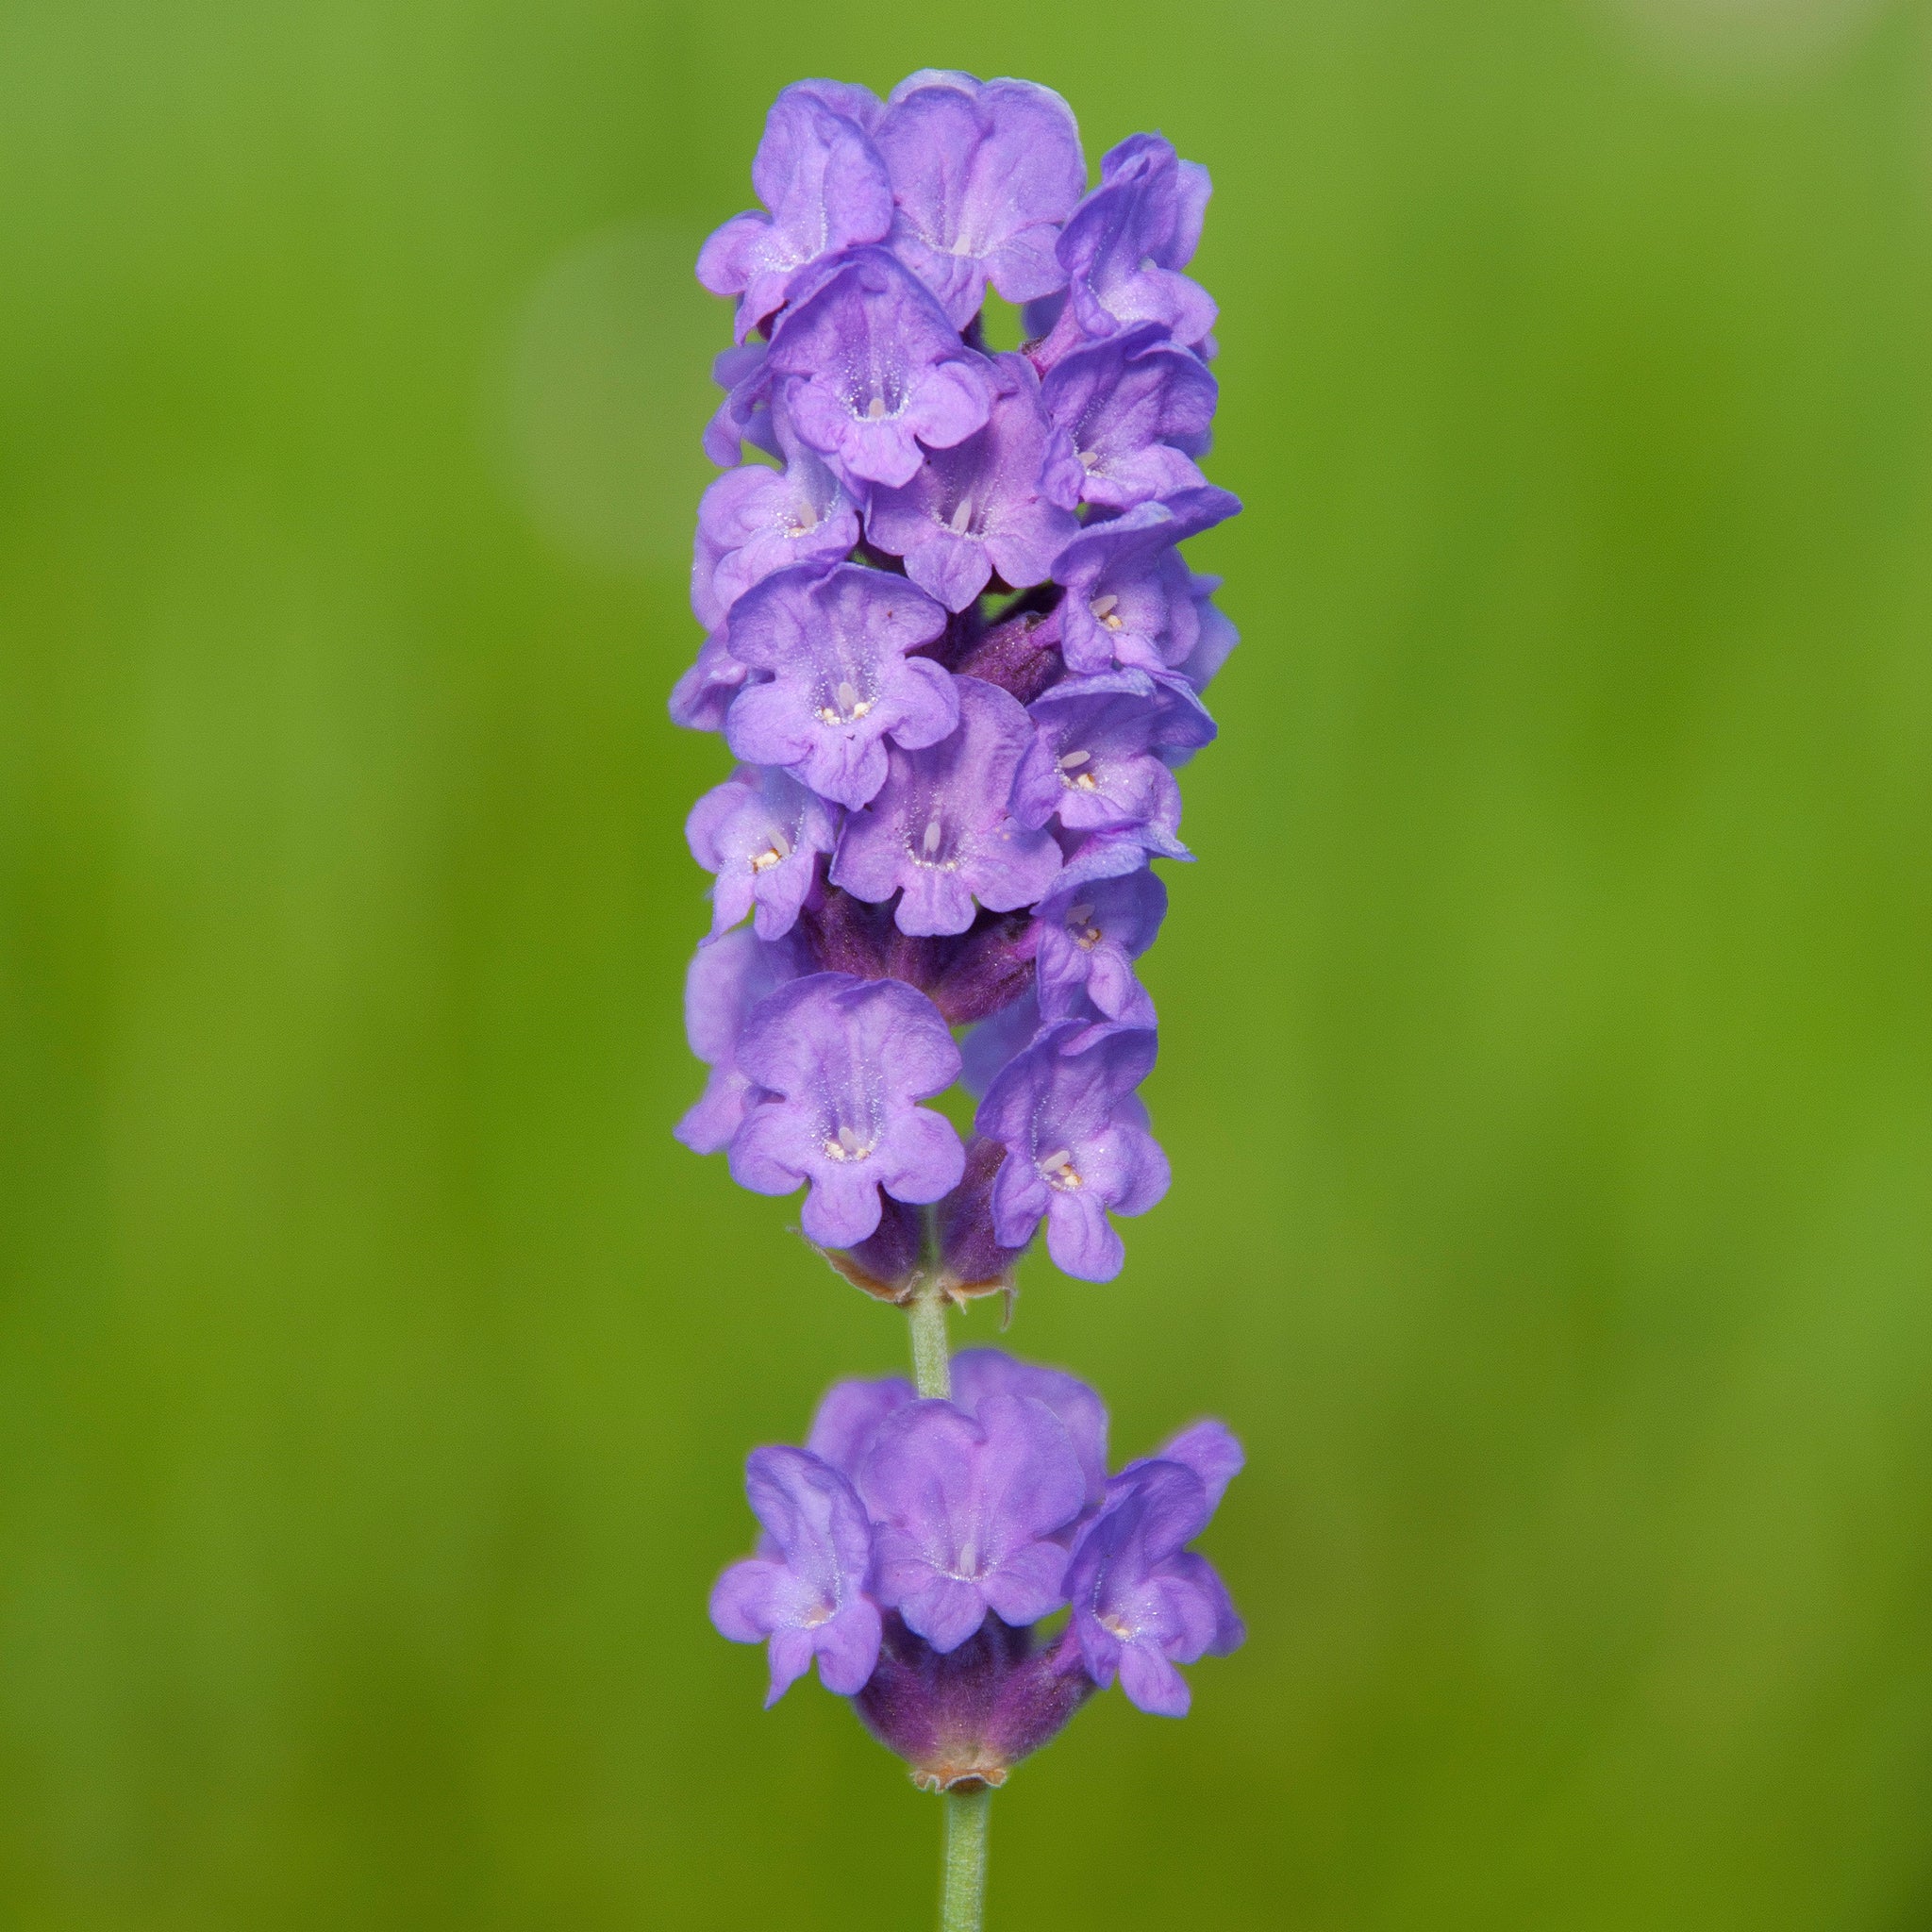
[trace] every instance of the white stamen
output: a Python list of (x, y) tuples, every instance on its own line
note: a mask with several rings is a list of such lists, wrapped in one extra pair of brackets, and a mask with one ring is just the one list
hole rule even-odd
[(938, 853), (941, 841), (942, 830), (940, 819), (935, 816), (928, 821), (924, 832), (922, 842), (923, 855), (929, 860)]
[(1070, 926), (1086, 926), (1091, 919), (1093, 908), (1091, 904), (1080, 904), (1070, 908), (1067, 915), (1067, 922)]
[(1090, 751), (1082, 749), (1060, 755), (1058, 760), (1058, 768), (1064, 771), (1072, 771), (1090, 761), (1091, 755)]
[(855, 1129), (849, 1125), (841, 1125), (838, 1134), (839, 1142), (848, 1157), (856, 1157), (861, 1152), (861, 1142), (858, 1135)]
[(1109, 593), (1091, 601), (1090, 609), (1096, 618), (1104, 619), (1114, 610), (1119, 602), (1118, 594)]
[(847, 679), (838, 685), (836, 694), (841, 711), (849, 716), (858, 715), (858, 708), (859, 694), (854, 684)]
[(971, 525), (972, 506), (969, 498), (960, 502), (952, 516), (949, 525), (950, 530), (957, 535), (964, 535)]
[(1041, 1159), (1038, 1164), (1041, 1172), (1045, 1174), (1058, 1174), (1071, 1164), (1071, 1153), (1069, 1149), (1062, 1148)]
[(888, 412), (887, 406), (883, 398), (875, 395), (868, 405), (867, 415), (870, 420), (876, 422), (884, 419)]

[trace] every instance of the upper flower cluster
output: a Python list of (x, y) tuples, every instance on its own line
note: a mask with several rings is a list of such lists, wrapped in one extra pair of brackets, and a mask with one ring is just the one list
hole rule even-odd
[[(921, 1268), (957, 1294), (1002, 1285), (1042, 1220), (1057, 1264), (1096, 1281), (1120, 1271), (1124, 1248), (1108, 1215), (1142, 1212), (1165, 1192), (1169, 1172), (1135, 1091), (1156, 1059), (1155, 1009), (1131, 963), (1155, 939), (1166, 904), (1151, 858), (1185, 858), (1175, 769), (1216, 734), (1200, 696), (1236, 639), (1176, 546), (1240, 508), (1200, 473), (1215, 405), (1211, 298), (1184, 273), (1200, 235), (1208, 177), (1158, 135), (1138, 135), (1110, 151), (1091, 192), (1074, 117), (1057, 93), (1028, 82), (927, 70), (879, 100), (866, 89), (821, 80), (789, 86), (773, 108), (752, 174), (763, 208), (727, 221), (700, 253), (699, 280), (736, 302), (736, 346), (718, 358), (725, 396), (706, 436), (722, 474), (701, 503), (691, 596), (708, 638), (671, 705), (679, 723), (721, 731), (741, 766), (691, 812), (691, 850), (714, 877), (712, 927), (687, 982), (687, 1024), (711, 1079), (678, 1132), (698, 1152), (726, 1150), (740, 1183), (769, 1194), (808, 1187), (803, 1227), (860, 1285), (898, 1299)], [(989, 350), (979, 322), (988, 283), (1024, 310), (1032, 339), (1017, 353)], [(924, 1104), (962, 1075), (980, 1099), (971, 1143)]]
[[(1187, 1545), (1205, 1528), (1243, 1455), (1220, 1423), (1201, 1422), (1108, 1478), (1107, 1412), (1096, 1392), (1072, 1375), (981, 1348), (953, 1357), (951, 1399), (923, 1400), (901, 1379), (841, 1381), (821, 1402), (805, 1446), (755, 1450), (747, 1465), (747, 1494), (763, 1531), (756, 1555), (726, 1569), (711, 1594), (711, 1618), (727, 1639), (768, 1642), (771, 1703), (817, 1660), (824, 1687), (854, 1698), (870, 1727), (928, 1783), (1001, 1782), (1009, 1765), (1051, 1738), (1091, 1691), (1116, 1681), (1141, 1710), (1178, 1717), (1189, 1708), (1190, 1689), (1175, 1666), (1236, 1648), (1244, 1633), (1217, 1573)], [(1062, 1607), (1072, 1612), (1063, 1630), (1048, 1636), (1030, 1627)]]

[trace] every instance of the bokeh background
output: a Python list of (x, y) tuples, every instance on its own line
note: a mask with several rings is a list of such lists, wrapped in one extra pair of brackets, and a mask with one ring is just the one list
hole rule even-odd
[(677, 1000), (704, 907), (679, 828), (723, 750), (669, 727), (663, 693), (698, 640), (682, 600), (709, 357), (727, 325), (688, 275), (701, 236), (741, 206), (766, 102), (805, 73), (886, 85), (924, 63), (1032, 75), (1071, 98), (1090, 148), (1158, 125), (1219, 182), (1199, 272), (1223, 303), (1218, 478), (1248, 510), (1195, 549), (1247, 639), (1215, 692), (1224, 738), (1187, 774), (1189, 867), (1148, 972), (1166, 1026), (1151, 1098), (1178, 1178), (1104, 1291), (1029, 1265), (1011, 1341), (1105, 1388), (1124, 1453), (1206, 1411), (1239, 1426), (1252, 1460), (1208, 1541), (1251, 1620), (1248, 1649), (1203, 1667), (1183, 1725), (1103, 1699), (995, 1801), (991, 1926), (1896, 1932), (1932, 1925), (1932, 58), (1925, 0), (1251, 0), (894, 11), (848, 0), (0, 0), (0, 1920), (33, 1930), (922, 1926), (933, 1913), (938, 1810), (815, 1685), (760, 1713), (761, 1660), (709, 1632), (705, 1591), (750, 1536), (738, 1474), (749, 1445), (795, 1434), (826, 1380), (903, 1362), (903, 1333), (668, 1130), (696, 1088)]

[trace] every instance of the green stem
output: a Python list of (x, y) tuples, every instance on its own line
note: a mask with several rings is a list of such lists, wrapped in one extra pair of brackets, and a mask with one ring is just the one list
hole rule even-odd
[(938, 1289), (924, 1289), (908, 1304), (916, 1385), (921, 1398), (948, 1397), (951, 1390), (946, 1328), (946, 1297)]
[(945, 1824), (940, 1932), (981, 1932), (986, 1877), (991, 1788), (982, 1784), (968, 1791), (950, 1791), (944, 1794)]

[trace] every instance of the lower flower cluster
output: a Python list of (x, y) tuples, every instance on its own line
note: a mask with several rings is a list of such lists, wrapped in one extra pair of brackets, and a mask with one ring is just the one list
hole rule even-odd
[(1003, 1783), (1010, 1766), (1049, 1740), (1091, 1694), (1116, 1682), (1141, 1710), (1182, 1716), (1191, 1694), (1177, 1665), (1233, 1651), (1245, 1634), (1218, 1574), (1189, 1543), (1205, 1528), (1243, 1458), (1239, 1443), (1219, 1422), (1202, 1422), (1108, 1477), (1107, 1409), (1094, 1391), (1073, 1375), (980, 1348), (952, 1357), (950, 1397), (922, 1400), (903, 1378), (841, 1381), (822, 1400), (805, 1445), (758, 1448), (747, 1461), (746, 1492), (762, 1530), (755, 1555), (727, 1568), (711, 1593), (711, 1620), (728, 1640), (768, 1644), (770, 1705), (817, 1660), (822, 1684), (849, 1698), (875, 1737), (908, 1762), (919, 1784), (935, 1790)]

